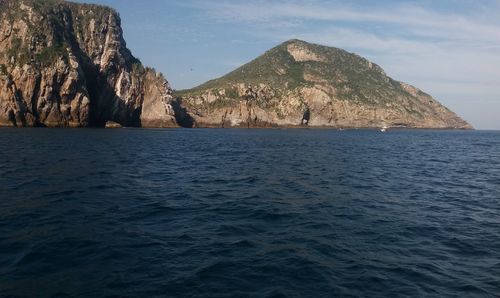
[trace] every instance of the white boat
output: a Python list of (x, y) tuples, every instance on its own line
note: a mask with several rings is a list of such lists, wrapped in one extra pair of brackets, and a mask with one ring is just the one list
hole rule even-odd
[(380, 130), (382, 132), (386, 132), (389, 128), (388, 127), (384, 125)]

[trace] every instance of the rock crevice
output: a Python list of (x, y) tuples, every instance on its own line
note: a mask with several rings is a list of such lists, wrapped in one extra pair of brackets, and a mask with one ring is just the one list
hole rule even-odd
[(169, 127), (177, 125), (172, 104), (171, 88), (163, 75), (156, 73), (153, 69), (144, 67), (129, 51), (124, 40), (119, 15), (112, 9), (97, 5), (79, 4), (55, 0), (46, 1), (28, 0), (2, 0), (0, 6), (0, 126), (46, 126), (69, 127), (104, 126), (110, 120), (123, 126), (150, 127)]

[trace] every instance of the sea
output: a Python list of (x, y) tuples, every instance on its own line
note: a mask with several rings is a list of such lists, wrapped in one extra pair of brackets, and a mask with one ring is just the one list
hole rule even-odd
[(0, 129), (0, 297), (500, 297), (500, 131), (391, 130), (385, 133), (373, 130), (265, 129), (11, 129)]

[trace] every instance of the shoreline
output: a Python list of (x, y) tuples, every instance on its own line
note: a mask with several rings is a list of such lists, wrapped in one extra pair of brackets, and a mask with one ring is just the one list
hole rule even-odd
[[(380, 131), (381, 127), (341, 127), (343, 128), (326, 126), (253, 126), (249, 127), (241, 126), (231, 126), (227, 127), (213, 126), (199, 126), (187, 128), (180, 126), (158, 127), (106, 127), (90, 126), (86, 127), (54, 126), (0, 126), (0, 129), (55, 129), (53, 130), (62, 129), (78, 130), (81, 129), (111, 130), (128, 129), (136, 129), (140, 130), (143, 129), (147, 130), (152, 129), (158, 130), (162, 129), (166, 130), (168, 129), (197, 130), (317, 130), (346, 131), (367, 130)], [(414, 127), (388, 127), (387, 132), (394, 131), (423, 131), (427, 130), (440, 131), (499, 131), (494, 129), (457, 128), (450, 128)]]

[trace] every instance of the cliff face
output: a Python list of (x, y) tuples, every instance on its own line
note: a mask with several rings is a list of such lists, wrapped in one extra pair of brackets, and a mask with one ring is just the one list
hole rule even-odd
[(363, 58), (339, 49), (316, 45), (297, 40), (292, 40), (270, 50), (260, 57), (223, 77), (206, 83), (193, 89), (176, 92), (177, 99), (187, 111), (186, 122), (201, 127), (219, 127), (242, 126), (246, 127), (279, 126), (352, 127), (354, 128), (392, 126), (418, 128), (450, 128), (469, 129), (473, 127), (428, 95), (416, 88), (389, 78), (380, 67)]
[(243, 126), (247, 127), (270, 126), (366, 127), (397, 126), (425, 128), (472, 128), (468, 124), (428, 95), (417, 89), (389, 78), (380, 67), (358, 56), (339, 49), (310, 44), (296, 40), (289, 41), (269, 51), (262, 56), (219, 79), (208, 82), (196, 88), (179, 92), (175, 101), (172, 96), (172, 91), (166, 79), (152, 69), (144, 67), (129, 51), (124, 40), (118, 14), (113, 10), (102, 6), (72, 3), (59, 0), (0, 0), (0, 126), (50, 126), (69, 127), (104, 126), (109, 120), (123, 126), (152, 127), (194, 126), (217, 127)]
[(164, 77), (149, 68), (145, 68), (129, 51), (123, 38), (119, 15), (112, 9), (96, 5), (78, 4), (54, 0), (0, 0), (0, 126), (48, 126), (71, 127), (104, 126), (107, 121), (114, 121), (124, 126), (161, 127), (176, 126), (170, 86)]

